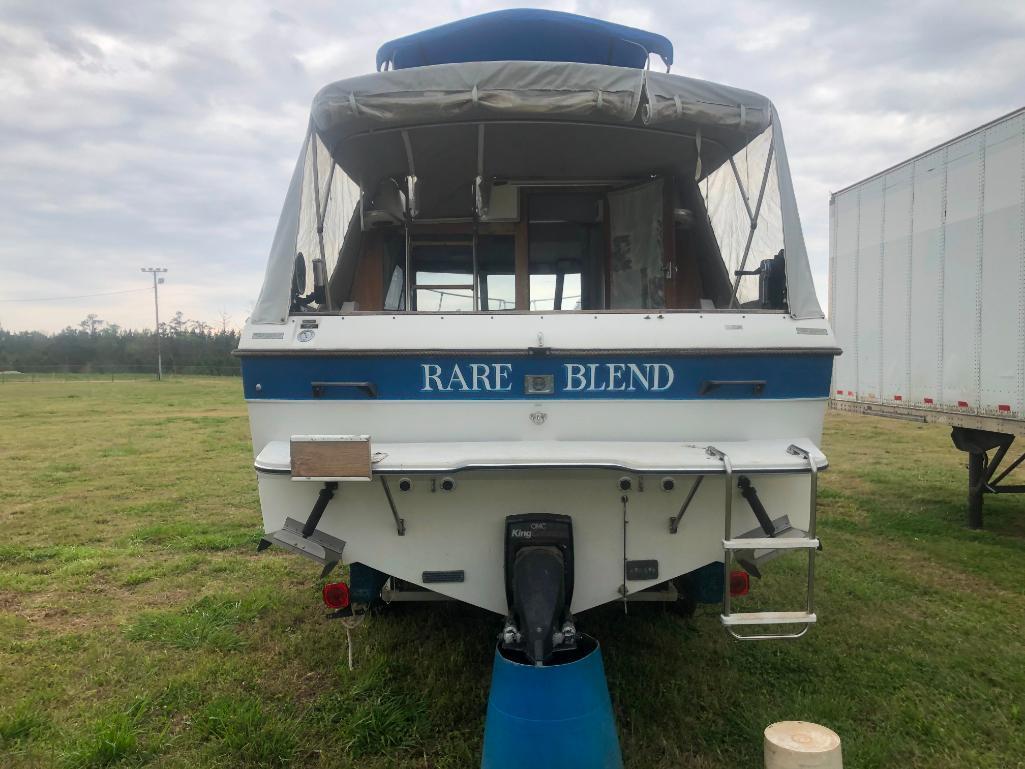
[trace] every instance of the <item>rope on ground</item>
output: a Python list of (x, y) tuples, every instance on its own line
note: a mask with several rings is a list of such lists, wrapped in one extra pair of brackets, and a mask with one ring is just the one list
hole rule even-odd
[(359, 614), (355, 614), (350, 617), (343, 617), (339, 618), (345, 630), (346, 634), (348, 661), (348, 667), (350, 671), (354, 671), (353, 650), (353, 644), (352, 631), (359, 627), (363, 622), (366, 616), (366, 612)]

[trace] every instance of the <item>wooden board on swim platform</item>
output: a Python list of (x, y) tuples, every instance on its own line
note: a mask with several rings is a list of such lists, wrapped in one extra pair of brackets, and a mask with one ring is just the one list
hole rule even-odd
[(297, 480), (347, 481), (372, 480), (372, 468), (370, 440), (369, 435), (293, 435), (290, 442), (291, 477)]

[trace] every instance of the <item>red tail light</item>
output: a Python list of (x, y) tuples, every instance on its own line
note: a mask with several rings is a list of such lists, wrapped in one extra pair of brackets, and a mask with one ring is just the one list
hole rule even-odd
[(333, 609), (341, 609), (350, 605), (350, 595), (348, 585), (343, 582), (325, 584), (322, 593), (323, 600), (326, 606)]
[(737, 597), (747, 595), (749, 591), (750, 583), (749, 574), (745, 571), (738, 570), (730, 572), (730, 579), (729, 584), (731, 597)]

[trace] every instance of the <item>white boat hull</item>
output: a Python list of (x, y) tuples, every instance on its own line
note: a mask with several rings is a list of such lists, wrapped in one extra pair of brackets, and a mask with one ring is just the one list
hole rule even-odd
[[(321, 520), (318, 530), (345, 541), (344, 561), (364, 563), (393, 576), (500, 614), (507, 612), (503, 566), (503, 535), (505, 516), (524, 513), (556, 513), (572, 516), (575, 559), (575, 586), (571, 610), (580, 611), (621, 598), (620, 588), (624, 583), (624, 515), (622, 497), (627, 496), (626, 559), (659, 560), (658, 579), (626, 582), (632, 593), (723, 559), (723, 476), (710, 476), (701, 484), (675, 535), (670, 532), (669, 519), (677, 514), (696, 476), (674, 476), (675, 488), (667, 493), (660, 488), (661, 475), (643, 477), (643, 492), (634, 474), (632, 490), (624, 495), (617, 484), (624, 472), (608, 470), (476, 470), (456, 474), (454, 490), (445, 492), (432, 476), (411, 476), (411, 491), (398, 493), (394, 479), (390, 485), (400, 515), (405, 523), (405, 534), (400, 537), (380, 483), (344, 483)], [(280, 531), (287, 517), (303, 520), (315, 501), (321, 484), (291, 480), (287, 475), (260, 473), (259, 487), (266, 531)], [(788, 514), (792, 525), (804, 529), (808, 522), (809, 475), (753, 475), (760, 497), (773, 516)], [(741, 534), (758, 526), (753, 515), (734, 488), (734, 531)], [(464, 582), (425, 584), (423, 572), (463, 571)]]
[[(290, 323), (273, 342), (247, 329), (245, 379), (265, 529), (269, 534), (284, 528), (286, 518), (305, 522), (323, 483), (291, 479), (288, 450), (291, 435), (367, 435), (378, 458), (371, 482), (342, 482), (316, 529), (345, 542), (342, 561), (362, 563), (408, 582), (501, 614), (508, 610), (504, 584), (503, 529), (506, 516), (528, 513), (554, 513), (572, 516), (576, 575), (572, 609), (578, 611), (622, 598), (625, 560), (658, 560), (658, 578), (626, 581), (626, 590), (636, 592), (723, 559), (725, 485), (722, 462), (704, 454), (710, 444), (731, 453), (736, 475), (748, 474), (771, 517), (786, 516), (798, 530), (809, 524), (809, 474), (803, 460), (785, 452), (791, 442), (810, 450), (821, 469), (826, 461), (819, 450), (833, 342), (824, 321), (796, 321), (778, 316), (718, 316), (668, 315), (655, 326), (635, 315), (549, 318), (550, 334), (565, 347), (549, 356), (500, 351), (539, 322), (534, 316), (459, 317), (427, 316), (320, 317), (316, 335), (308, 344), (296, 341), (298, 327)], [(580, 372), (601, 374), (601, 359), (636, 361), (641, 373), (654, 372), (655, 361), (671, 361), (675, 390), (639, 393), (640, 385), (665, 383), (664, 369), (618, 391), (574, 391)], [(556, 393), (532, 397), (522, 392), (524, 371), (552, 371)], [(733, 488), (733, 537), (759, 526), (748, 504)], [(451, 382), (454, 361), (461, 361), (468, 388), (477, 365), (479, 392), (438, 392), (438, 370), (443, 385)], [(705, 477), (675, 534), (669, 527), (697, 477)], [(400, 535), (379, 478), (386, 475), (406, 533)], [(425, 582), (424, 572), (463, 572), (462, 582)], [(444, 330), (455, 349), (428, 352), (432, 335)], [(731, 392), (707, 394), (702, 388), (709, 377), (726, 379)], [(639, 331), (649, 329), (647, 350), (630, 349)], [(311, 396), (314, 380), (334, 380), (334, 388)], [(681, 338), (702, 344), (680, 353)], [(452, 477), (455, 489), (442, 491), (442, 477)], [(765, 380), (764, 390), (750, 385), (754, 378)], [(507, 384), (508, 395), (487, 388)], [(631, 481), (626, 493), (619, 486), (624, 476)], [(410, 480), (409, 491), (400, 490), (401, 478)], [(672, 479), (672, 490), (662, 490), (664, 478)], [(599, 343), (605, 352), (585, 352)], [(485, 348), (487, 338), (503, 346)], [(627, 499), (624, 553), (624, 495)]]

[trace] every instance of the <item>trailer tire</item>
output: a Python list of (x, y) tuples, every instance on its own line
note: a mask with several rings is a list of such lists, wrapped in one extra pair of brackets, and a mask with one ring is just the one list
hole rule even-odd
[(673, 585), (679, 594), (677, 600), (669, 604), (669, 609), (675, 614), (685, 619), (693, 618), (698, 604), (689, 588), (687, 577), (678, 577), (672, 580)]

